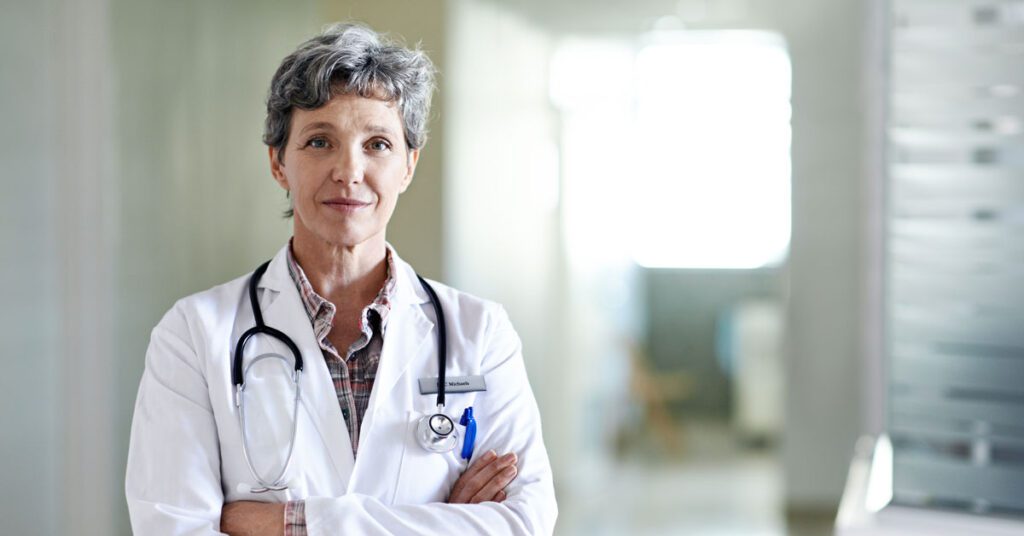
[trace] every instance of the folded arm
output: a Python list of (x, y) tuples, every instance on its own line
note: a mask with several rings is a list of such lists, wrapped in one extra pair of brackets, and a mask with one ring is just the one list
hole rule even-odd
[(307, 528), (310, 535), (348, 534), (404, 534), (475, 533), (520, 535), (551, 534), (557, 514), (550, 465), (542, 437), (539, 412), (527, 378), (520, 341), (503, 309), (496, 309), (489, 319), (481, 371), (487, 378), (488, 392), (476, 400), (475, 412), (489, 419), (478, 428), (477, 443), (481, 455), (490, 450), (516, 453), (518, 474), (505, 490), (507, 497), (503, 502), (486, 502), (478, 504), (432, 504), (389, 505), (371, 497), (353, 494), (335, 498), (311, 498), (305, 501)]
[[(225, 504), (221, 516), (221, 531), (230, 535), (267, 536), (307, 536), (304, 499), (283, 504), (266, 503), (251, 501), (238, 501)], [(499, 457), (494, 451), (488, 451), (464, 472), (456, 482), (448, 499), (447, 504), (477, 504), (485, 502), (502, 502), (507, 497), (504, 489), (514, 478), (517, 472), (515, 465), (517, 459), (513, 452)]]
[[(482, 369), (487, 378), (488, 393), (477, 399), (475, 410), (478, 415), (488, 415), (487, 424), (479, 429), (477, 439), (479, 456), (469, 471), (454, 485), (448, 503), (391, 505), (370, 496), (352, 493), (339, 497), (312, 497), (305, 500), (303, 506), (305, 529), (309, 535), (367, 534), (431, 534), (450, 533), (527, 535), (552, 533), (557, 512), (549, 462), (542, 438), (539, 414), (527, 377), (521, 353), (521, 343), (502, 309), (490, 319), (489, 334)], [(483, 472), (466, 477), (490, 451), (515, 453), (516, 460), (504, 460), (515, 468), (514, 479), (501, 492), (504, 500), (480, 502), (490, 491), (483, 491), (482, 481), (491, 482), (504, 466), (493, 472)], [(272, 510), (273, 506), (249, 505), (283, 518), (283, 510)], [(452, 504), (455, 502), (469, 502), (475, 504)]]
[(189, 337), (187, 321), (177, 305), (169, 311), (153, 331), (146, 357), (146, 366), (140, 383), (132, 425), (126, 473), (125, 490), (133, 532), (137, 534), (162, 534), (205, 535), (218, 534), (220, 512), (223, 501), (220, 474), (219, 446), (215, 420), (204, 375)]

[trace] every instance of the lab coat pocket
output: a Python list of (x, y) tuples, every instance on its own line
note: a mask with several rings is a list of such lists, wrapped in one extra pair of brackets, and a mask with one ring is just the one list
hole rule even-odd
[[(416, 438), (416, 431), (419, 421), (428, 414), (416, 411), (408, 411), (405, 436), (403, 442), (403, 450), (394, 500), (394, 504), (421, 504), (446, 501), (453, 485), (462, 471), (462, 464), (458, 456), (458, 449), (444, 453), (438, 453), (427, 451)], [(461, 440), (457, 443), (461, 446)]]

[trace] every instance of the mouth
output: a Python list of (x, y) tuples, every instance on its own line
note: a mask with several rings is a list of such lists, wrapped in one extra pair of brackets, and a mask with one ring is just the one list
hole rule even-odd
[(340, 197), (338, 198), (333, 198), (323, 201), (323, 204), (334, 210), (345, 213), (351, 213), (370, 206), (371, 203), (352, 198), (346, 198)]

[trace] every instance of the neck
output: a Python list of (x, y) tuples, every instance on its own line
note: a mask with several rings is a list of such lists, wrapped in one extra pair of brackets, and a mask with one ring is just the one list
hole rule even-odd
[(383, 235), (371, 239), (363, 243), (350, 246), (341, 246), (321, 240), (300, 225), (296, 225), (292, 245), (292, 252), (316, 292), (336, 305), (345, 304), (360, 304), (360, 307), (372, 301), (382, 287), (387, 275), (386, 258), (386, 247)]

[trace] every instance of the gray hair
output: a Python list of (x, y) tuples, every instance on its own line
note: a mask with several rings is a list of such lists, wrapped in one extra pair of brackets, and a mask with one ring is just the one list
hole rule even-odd
[(310, 110), (324, 106), (331, 98), (333, 93), (352, 93), (369, 98), (377, 98), (396, 103), (401, 117), (406, 144), (409, 149), (419, 149), (425, 144), (427, 136), (427, 121), (434, 84), (435, 67), (422, 50), (407, 48), (365, 26), (351, 23), (341, 23), (330, 26), (319, 35), (308, 40), (283, 60), (272, 79), (267, 99), (267, 112), (263, 137), (265, 144), (278, 150), (278, 160), (282, 161), (289, 134), (293, 108)]

